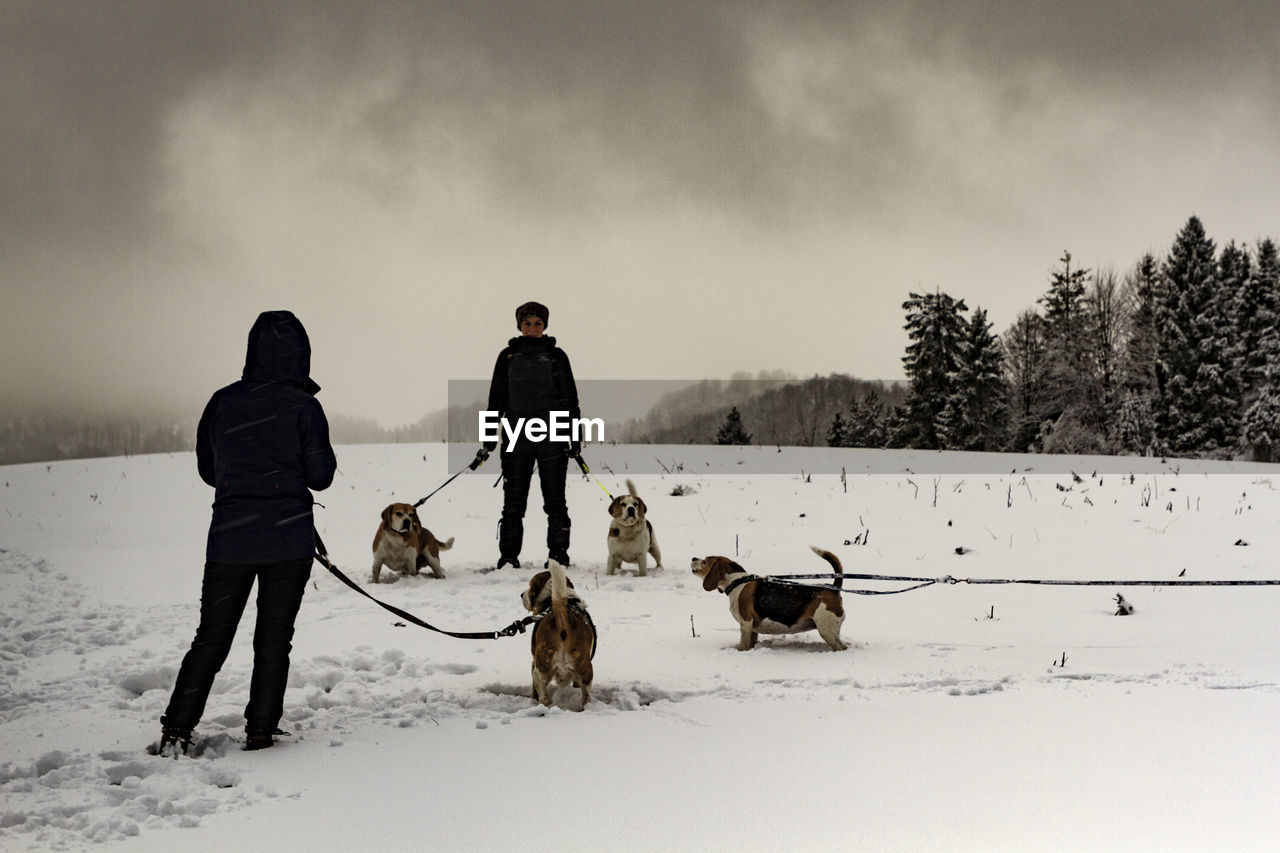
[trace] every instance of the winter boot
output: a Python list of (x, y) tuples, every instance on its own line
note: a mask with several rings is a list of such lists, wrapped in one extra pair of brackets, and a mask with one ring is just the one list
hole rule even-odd
[(162, 734), (156, 754), (163, 757), (176, 759), (180, 756), (190, 755), (192, 736), (191, 729), (166, 727), (162, 729)]
[(277, 728), (272, 732), (246, 730), (246, 743), (244, 749), (247, 751), (254, 751), (269, 748), (275, 745), (277, 737), (288, 737), (292, 734)]
[(509, 557), (501, 557), (494, 570), (500, 570), (507, 566), (517, 569), (521, 568), (519, 561), (517, 559)]

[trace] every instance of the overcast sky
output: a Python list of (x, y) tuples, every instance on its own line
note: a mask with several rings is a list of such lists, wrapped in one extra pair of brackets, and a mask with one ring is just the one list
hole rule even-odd
[(978, 2), (456, 2), (195, 2), (0, 0), (0, 402), (61, 401), (193, 409), (241, 372), (246, 334), (259, 310), (292, 309), (308, 328), (326, 409), (403, 425), (447, 403), (447, 379), (484, 379), (514, 326), (513, 307), (531, 298), (551, 306), (550, 327), (582, 379), (723, 378), (742, 369), (900, 378), (904, 341), (902, 304), (910, 291), (944, 290), (988, 311), (998, 333), (1047, 289), (1049, 272), (1065, 249), (1083, 266), (1128, 269), (1145, 251), (1164, 252), (1192, 213), (1219, 244), (1280, 236), (1280, 13), (1272, 3)]

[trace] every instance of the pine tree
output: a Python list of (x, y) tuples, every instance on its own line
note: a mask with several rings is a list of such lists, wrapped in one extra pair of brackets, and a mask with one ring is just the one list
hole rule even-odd
[(1038, 420), (1056, 421), (1069, 408), (1088, 398), (1090, 346), (1085, 296), (1089, 273), (1088, 269), (1072, 267), (1072, 255), (1065, 251), (1060, 261), (1062, 268), (1052, 272), (1049, 291), (1038, 300), (1044, 307), (1044, 326), (1045, 356), (1039, 381), (1042, 397)]
[(978, 308), (968, 323), (968, 333), (961, 346), (960, 365), (953, 378), (953, 391), (939, 418), (938, 432), (943, 447), (960, 450), (989, 451), (1000, 449), (1004, 442), (1007, 420), (1003, 357), (998, 338), (992, 335), (985, 310)]
[[(1255, 286), (1268, 295), (1261, 299), (1258, 315), (1258, 327), (1262, 330), (1257, 343), (1254, 386), (1280, 389), (1280, 253), (1272, 240), (1266, 239), (1259, 244), (1255, 269)], [(1251, 367), (1247, 362), (1246, 369)]]
[(1158, 390), (1156, 364), (1158, 341), (1157, 311), (1161, 297), (1161, 278), (1158, 260), (1148, 252), (1126, 276), (1123, 288), (1129, 319), (1126, 340), (1121, 361), (1122, 384), (1128, 393), (1142, 395), (1154, 395)]
[(1240, 284), (1235, 313), (1236, 333), (1239, 349), (1238, 363), (1242, 405), (1246, 408), (1278, 378), (1280, 369), (1280, 261), (1275, 243), (1269, 239), (1263, 239), (1256, 249), (1256, 261), (1247, 272)]
[(892, 406), (886, 416), (884, 424), (885, 438), (884, 447), (890, 449), (908, 448), (915, 439), (916, 431), (905, 401), (901, 404)]
[(848, 425), (840, 412), (836, 412), (827, 432), (826, 440), (829, 447), (842, 447), (846, 446), (848, 434)]
[(1242, 437), (1252, 448), (1255, 461), (1270, 462), (1280, 457), (1280, 334), (1280, 254), (1274, 241), (1268, 238), (1259, 243), (1251, 272), (1241, 291), (1237, 315), (1237, 332), (1242, 342), (1243, 353), (1240, 363), (1242, 417), (1240, 427)]
[(1161, 392), (1156, 368), (1159, 328), (1157, 318), (1162, 292), (1161, 266), (1153, 254), (1147, 252), (1125, 277), (1121, 290), (1125, 317), (1118, 361), (1120, 397), (1111, 421), (1115, 443), (1122, 450), (1148, 455), (1152, 453), (1157, 442), (1155, 412)]
[(716, 445), (747, 445), (751, 443), (752, 435), (746, 432), (743, 425), (741, 416), (736, 406), (734, 406), (717, 433), (716, 440)]
[(1242, 421), (1242, 430), (1244, 437), (1252, 447), (1254, 460), (1261, 462), (1270, 462), (1275, 460), (1280, 442), (1280, 391), (1274, 387), (1269, 387), (1262, 391), (1245, 412)]
[(1230, 340), (1233, 333), (1229, 305), (1220, 292), (1214, 242), (1206, 236), (1202, 223), (1193, 215), (1178, 236), (1162, 269), (1164, 285), (1158, 318), (1160, 328), (1157, 367), (1163, 393), (1157, 413), (1158, 434), (1170, 453), (1219, 454), (1235, 445), (1239, 428), (1238, 391), (1230, 353)]
[(903, 359), (910, 388), (905, 404), (906, 419), (899, 437), (908, 446), (920, 448), (936, 448), (940, 446), (937, 431), (938, 418), (953, 390), (953, 377), (959, 366), (960, 350), (967, 331), (967, 324), (961, 312), (969, 310), (962, 300), (956, 300), (942, 292), (924, 295), (912, 293), (902, 307), (907, 313), (906, 327), (910, 341)]
[(846, 446), (877, 448), (884, 447), (886, 442), (885, 405), (880, 393), (874, 389), (869, 389), (863, 395), (860, 401), (855, 398), (850, 404), (850, 416), (846, 438)]

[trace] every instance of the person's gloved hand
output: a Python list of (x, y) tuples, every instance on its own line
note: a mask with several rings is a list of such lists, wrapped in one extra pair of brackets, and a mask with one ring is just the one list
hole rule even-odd
[(581, 454), (581, 441), (573, 440), (569, 444), (567, 450), (567, 455), (571, 458), (578, 458)]
[(491, 448), (487, 444), (478, 450), (475, 457), (469, 466), (469, 469), (474, 471), (489, 458)]

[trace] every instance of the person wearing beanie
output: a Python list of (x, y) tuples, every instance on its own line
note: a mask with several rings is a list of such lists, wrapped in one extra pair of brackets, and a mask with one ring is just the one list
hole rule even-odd
[[(566, 412), (573, 421), (580, 417), (578, 394), (568, 355), (556, 345), (556, 338), (544, 334), (550, 318), (546, 305), (528, 301), (517, 308), (515, 314), (518, 336), (511, 338), (496, 360), (490, 387), (487, 409), (514, 424), (519, 418), (537, 418), (549, 423), (552, 411)], [(512, 448), (501, 442), (501, 467), (504, 483), (504, 497), (499, 529), (499, 568), (510, 566), (518, 568), (523, 541), (523, 524), (533, 472), (536, 464), (547, 521), (547, 557), (568, 566), (571, 523), (565, 497), (568, 460), (580, 453), (579, 442), (532, 441), (522, 432)], [(486, 442), (477, 458), (488, 455), (499, 442)]]

